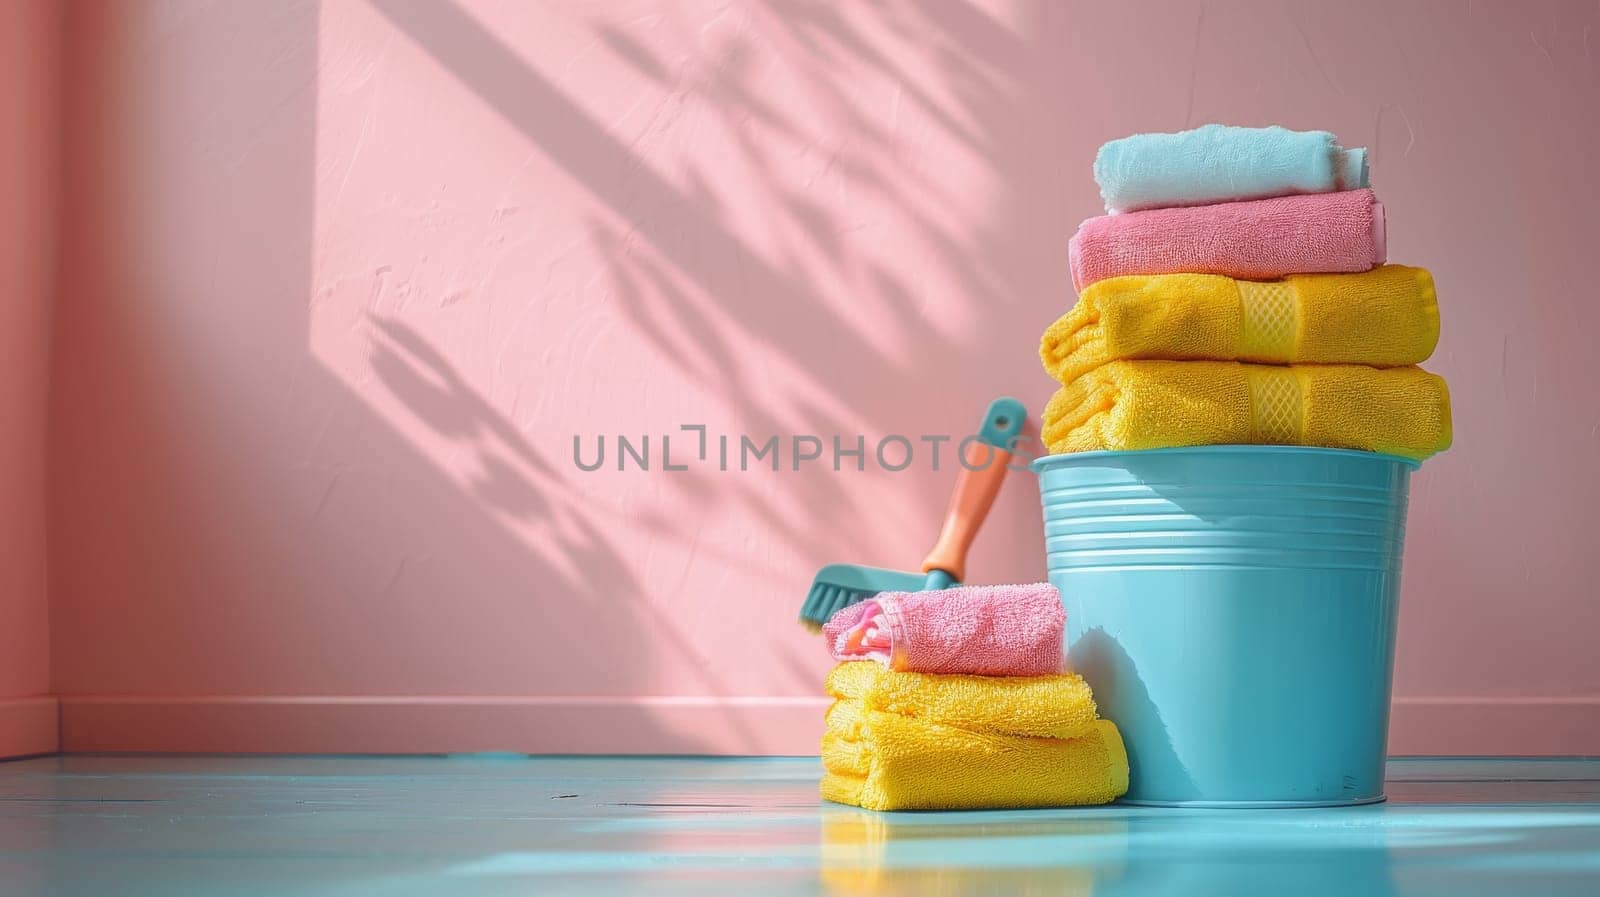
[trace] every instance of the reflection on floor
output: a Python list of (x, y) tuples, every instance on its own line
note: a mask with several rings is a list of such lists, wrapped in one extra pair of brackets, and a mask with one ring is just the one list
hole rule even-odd
[(0, 894), (22, 895), (363, 895), (449, 897), (616, 894), (863, 895), (1047, 894), (1052, 895), (1600, 895), (1600, 761), (1399, 760), (1390, 765), (1389, 804), (1344, 809), (1232, 811), (1125, 808), (1024, 812), (877, 814), (821, 803), (814, 795), (819, 766), (808, 759), (540, 758), (477, 756), (442, 758), (336, 758), (76, 757), (0, 763)]

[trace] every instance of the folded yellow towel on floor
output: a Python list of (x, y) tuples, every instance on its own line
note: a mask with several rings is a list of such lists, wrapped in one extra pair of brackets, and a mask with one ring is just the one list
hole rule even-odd
[(1331, 363), (1395, 366), (1416, 364), (1430, 357), (1439, 337), (1439, 317), (1433, 280), (1426, 269), (1389, 264), (1366, 272), (1341, 274), (1298, 274), (1265, 283), (1197, 273), (1121, 276), (1098, 281), (1084, 289), (1074, 308), (1045, 330), (1039, 351), (1046, 370), (1060, 382), (1067, 382), (1101, 364), (1117, 360), (1231, 360), (1271, 363)]
[(1069, 738), (1087, 730), (1096, 719), (1096, 707), (1089, 686), (1077, 674), (1065, 673), (1036, 677), (990, 677), (970, 675), (941, 675), (889, 670), (873, 660), (840, 662), (828, 676), (825, 688), (831, 697), (858, 701), (867, 708), (976, 732), (1045, 737)]
[(1051, 453), (1103, 450), (1129, 450), (1213, 444), (1290, 444), (1367, 450), (1421, 459), (1448, 448), (1452, 437), (1449, 397), (1444, 380), (1417, 367), (1379, 369), (1356, 365), (1260, 365), (1220, 361), (1119, 361), (1102, 365), (1072, 380), (1055, 393), (1044, 412), (1041, 437)]
[(1120, 734), (1112, 723), (1097, 719), (1072, 739), (1043, 738), (976, 732), (867, 708), (857, 700), (835, 701), (821, 747), (824, 770), (820, 793), (827, 800), (878, 810), (1007, 808), (1104, 804), (1127, 792), (1128, 762)]

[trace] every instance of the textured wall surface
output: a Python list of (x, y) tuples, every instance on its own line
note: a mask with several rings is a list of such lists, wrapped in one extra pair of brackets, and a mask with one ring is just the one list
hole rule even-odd
[(56, 734), (55, 706), (50, 693), (49, 631), (45, 524), (47, 513), (46, 471), (50, 314), (54, 289), (57, 194), (58, 115), (61, 63), (61, 7), (52, 0), (19, 0), (0, 11), (0, 493), (0, 757), (54, 750)]
[[(510, 4), (461, 0), (256, 4), (131, 2), (74, 7), (66, 281), (55, 357), (54, 673), (69, 747), (811, 751), (826, 658), (793, 617), (814, 569), (831, 560), (914, 567), (931, 541), (952, 477), (920, 461), (907, 471), (763, 470), (659, 470), (662, 433), (680, 461), (694, 441), (682, 423), (733, 436), (963, 433), (991, 396), (1012, 392), (1039, 409), (1052, 389), (1034, 354), (1039, 331), (1071, 304), (1065, 238), (1099, 206), (1089, 162), (1104, 139), (1213, 121), (1328, 129), (1372, 151), (1375, 185), (1389, 212), (1391, 258), (1435, 271), (1445, 330), (1433, 363), (1454, 389), (1457, 445), (1416, 477), (1397, 666), (1397, 751), (1600, 752), (1600, 611), (1591, 509), (1600, 504), (1600, 410), (1588, 341), (1600, 326), (1590, 273), (1600, 195), (1600, 63), (1591, 49), (1595, 4), (1203, 4), (665, 2)], [(1011, 478), (969, 565), (974, 581), (1041, 579), (1037, 492), (1028, 476)], [(577, 470), (571, 440), (651, 434), (653, 470)]]

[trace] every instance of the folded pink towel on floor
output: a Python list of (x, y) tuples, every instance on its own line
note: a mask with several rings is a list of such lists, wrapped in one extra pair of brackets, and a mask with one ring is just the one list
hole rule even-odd
[(886, 592), (836, 612), (823, 628), (832, 656), (839, 661), (875, 659), (894, 670), (926, 673), (1001, 676), (1040, 676), (1060, 671), (1065, 613), (1058, 591), (1047, 583), (1021, 585), (968, 586), (920, 592)]
[(1367, 271), (1386, 261), (1386, 240), (1383, 208), (1369, 188), (1345, 191), (1178, 208), (1164, 208), (1094, 217), (1083, 222), (1069, 243), (1069, 260), (1076, 290), (1113, 276), (1183, 273), (1217, 274), (1242, 279), (1270, 279), (1296, 273), (1353, 272)]

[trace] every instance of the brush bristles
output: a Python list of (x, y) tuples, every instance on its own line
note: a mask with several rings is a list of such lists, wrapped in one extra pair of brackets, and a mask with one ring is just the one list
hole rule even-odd
[(818, 629), (840, 609), (860, 602), (875, 593), (865, 592), (815, 582), (801, 609), (800, 618), (808, 627)]

